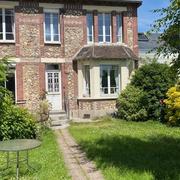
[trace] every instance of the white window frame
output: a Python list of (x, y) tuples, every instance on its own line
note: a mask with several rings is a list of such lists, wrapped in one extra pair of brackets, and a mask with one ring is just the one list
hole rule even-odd
[[(12, 8), (2, 8), (0, 6), (0, 9), (2, 9), (2, 27), (3, 33), (2, 31), (3, 39), (1, 40), (0, 38), (0, 42), (7, 43), (14, 43), (15, 41), (15, 16), (14, 9)], [(5, 15), (5, 10), (7, 9), (12, 9), (13, 10), (14, 18), (13, 32), (14, 38), (13, 40), (7, 40), (6, 37), (6, 30)]]
[[(105, 15), (108, 14), (110, 15), (110, 18), (111, 16), (111, 13), (107, 12), (101, 12), (99, 13), (98, 14), (98, 15), (101, 14), (103, 15), (103, 41), (99, 41), (99, 28), (98, 30), (98, 42), (101, 43), (112, 43), (112, 22), (111, 18), (110, 19), (111, 20), (110, 25), (110, 42), (107, 42), (106, 39), (106, 35), (105, 20)], [(99, 27), (99, 25), (97, 26)], [(98, 20), (99, 22), (99, 19)]]
[[(47, 44), (61, 44), (61, 39), (60, 24), (60, 20), (59, 15), (60, 17), (59, 10), (57, 9), (45, 9), (44, 12), (44, 42)], [(46, 35), (45, 20), (45, 13), (51, 13), (49, 14), (57, 13), (58, 15), (58, 28), (59, 40), (58, 41), (54, 41), (53, 38), (53, 34), (51, 34), (51, 41), (47, 41), (46, 39)], [(50, 19), (51, 26), (50, 24), (51, 32), (53, 32), (52, 15), (51, 14), (51, 21)]]
[[(88, 32), (89, 32), (89, 28), (88, 25), (87, 25), (87, 42), (88, 44), (94, 43), (94, 20), (93, 21), (91, 29), (92, 28), (92, 41), (90, 41), (88, 40), (89, 38), (88, 37), (90, 36)], [(90, 12), (87, 12), (87, 14), (86, 14), (86, 21), (87, 21), (87, 15), (90, 14), (92, 15), (92, 19), (94, 16), (93, 16), (93, 13)], [(88, 24), (88, 23), (87, 24)]]
[[(117, 32), (116, 33), (117, 43), (122, 43), (123, 39), (123, 34), (122, 21), (122, 13), (118, 13), (116, 16), (116, 30)], [(117, 25), (118, 21), (118, 17), (120, 17), (121, 21), (120, 34), (118, 31), (118, 23)], [(120, 37), (120, 41), (118, 40)]]
[[(117, 66), (117, 69), (118, 73), (117, 71), (118, 77), (117, 75), (118, 81), (118, 86), (116, 88), (118, 89), (116, 93), (111, 93), (110, 78), (110, 68), (108, 68), (108, 88), (107, 86), (108, 90), (108, 93), (106, 94), (102, 92), (101, 88), (102, 88), (100, 84), (100, 95), (103, 96), (117, 96), (117, 95), (120, 91), (120, 76), (119, 65), (115, 64), (100, 64), (99, 68), (100, 67), (100, 75), (101, 77), (101, 73), (102, 69), (101, 68), (104, 66), (110, 66), (108, 67), (113, 66)], [(101, 81), (100, 82), (101, 84)]]

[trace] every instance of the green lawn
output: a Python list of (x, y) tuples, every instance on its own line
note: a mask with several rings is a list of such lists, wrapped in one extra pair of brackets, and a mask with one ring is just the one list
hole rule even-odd
[[(30, 154), (30, 164), (37, 169), (37, 172), (33, 171), (28, 171), (27, 173), (26, 165), (22, 164), (20, 167), (20, 171), (21, 179), (28, 180), (67, 180), (71, 178), (68, 176), (66, 168), (65, 168), (62, 156), (59, 151), (58, 145), (57, 145), (54, 134), (50, 130), (46, 130), (43, 134), (42, 139), (42, 144), (40, 148), (31, 151)], [(8, 180), (11, 179), (15, 179), (15, 166), (13, 166), (10, 170), (0, 175), (0, 179)], [(0, 171), (2, 170), (3, 166), (5, 163), (5, 158), (6, 158), (5, 154), (1, 153), (0, 154)]]
[(95, 161), (98, 168), (101, 169), (104, 175), (105, 179), (110, 180), (176, 180), (180, 180), (180, 128), (171, 128), (161, 124), (157, 122), (147, 122), (141, 123), (112, 120), (114, 121), (107, 121), (93, 123), (83, 124), (74, 124), (69, 128), (70, 132), (87, 154), (90, 159)]

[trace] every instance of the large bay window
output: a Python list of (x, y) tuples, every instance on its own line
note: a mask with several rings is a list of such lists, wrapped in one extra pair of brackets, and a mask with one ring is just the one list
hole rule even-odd
[(93, 22), (93, 14), (92, 13), (88, 13), (86, 16), (87, 22), (87, 42), (89, 43), (93, 42), (94, 37)]
[(44, 38), (46, 43), (60, 43), (60, 32), (59, 17), (59, 13), (57, 12), (51, 12), (48, 11), (46, 12), (45, 13), (44, 31)]
[(14, 10), (12, 9), (4, 9), (0, 8), (0, 41), (8, 41), (6, 42), (11, 41), (9, 42), (14, 41), (15, 37), (14, 38), (15, 34), (14, 19)]
[(116, 17), (116, 24), (117, 30), (116, 28), (117, 38), (117, 42), (122, 42), (122, 15), (120, 14), (119, 13)]
[(118, 66), (116, 65), (101, 65), (100, 68), (100, 90), (102, 95), (110, 95), (117, 94), (119, 91), (119, 77)]
[(98, 16), (98, 41), (101, 43), (105, 42), (109, 42), (110, 44), (111, 40), (111, 14), (109, 13), (99, 13)]

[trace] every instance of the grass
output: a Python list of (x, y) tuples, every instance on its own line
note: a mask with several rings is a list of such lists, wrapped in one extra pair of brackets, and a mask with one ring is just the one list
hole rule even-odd
[[(45, 130), (42, 137), (42, 144), (40, 148), (30, 151), (29, 158), (29, 164), (33, 166), (33, 167), (37, 169), (37, 171), (27, 171), (26, 166), (25, 164), (21, 164), (20, 169), (20, 178), (26, 180), (69, 180), (70, 178), (67, 173), (63, 160), (62, 155), (60, 152), (53, 133), (51, 130)], [(7, 180), (11, 179), (15, 179), (16, 172), (15, 171), (15, 166), (13, 166), (7, 171), (0, 175), (0, 179)], [(0, 154), (0, 172), (2, 171), (3, 167), (6, 163), (6, 158), (5, 154), (1, 153)], [(22, 156), (25, 154), (21, 154)]]
[(180, 180), (180, 128), (171, 128), (161, 124), (157, 122), (144, 122), (140, 123), (134, 122), (129, 122), (118, 120), (106, 120), (106, 121), (84, 124), (74, 124), (69, 128), (70, 132), (80, 145), (87, 154), (88, 158), (94, 161), (99, 169), (101, 169), (104, 175), (105, 179), (110, 180)]

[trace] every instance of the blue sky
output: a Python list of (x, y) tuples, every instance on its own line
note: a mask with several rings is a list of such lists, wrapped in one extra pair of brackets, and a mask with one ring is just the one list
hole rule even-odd
[(157, 14), (155, 14), (150, 10), (158, 9), (163, 7), (167, 7), (169, 4), (169, 0), (143, 0), (143, 2), (141, 6), (139, 7), (138, 12), (138, 32), (145, 32), (149, 30), (150, 29), (150, 25), (154, 22), (155, 19), (159, 19), (158, 18)]

